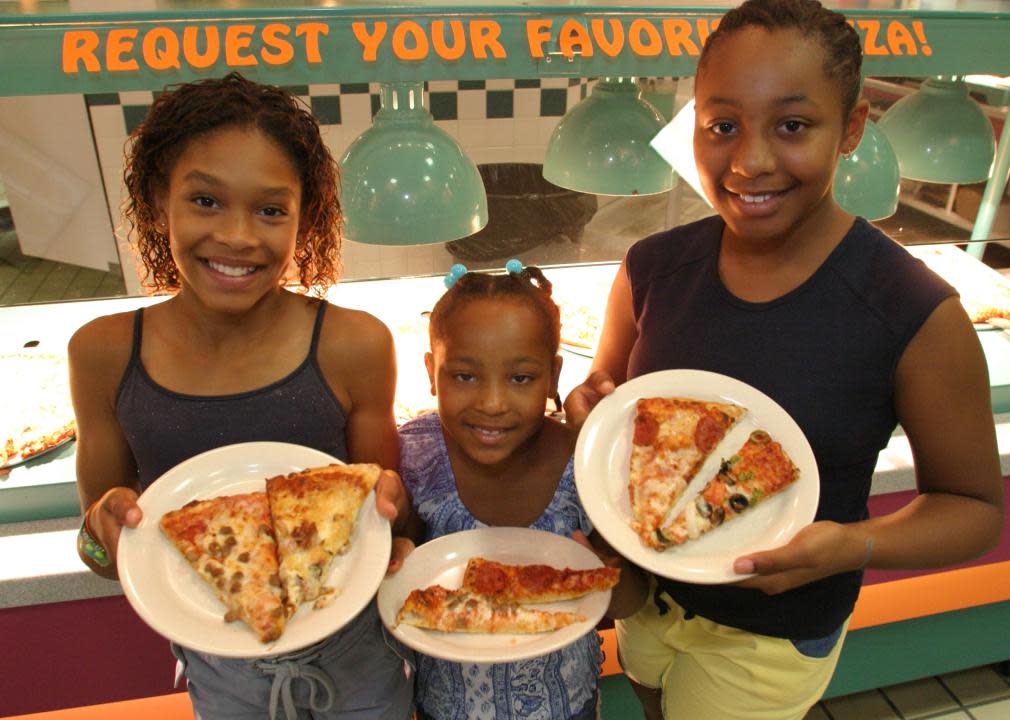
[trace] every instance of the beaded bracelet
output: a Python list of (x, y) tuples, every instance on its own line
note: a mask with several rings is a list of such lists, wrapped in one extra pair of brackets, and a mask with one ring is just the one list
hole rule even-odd
[(79, 532), (78, 543), (79, 547), (85, 555), (101, 567), (108, 567), (111, 563), (107, 550), (91, 533), (88, 527), (88, 521), (91, 509), (90, 506), (84, 514)]

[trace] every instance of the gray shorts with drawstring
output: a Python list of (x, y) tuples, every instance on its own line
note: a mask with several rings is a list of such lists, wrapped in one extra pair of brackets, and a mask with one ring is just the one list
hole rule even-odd
[(252, 660), (217, 657), (172, 645), (173, 651), (179, 659), (188, 681), (188, 690), (197, 720), (408, 720), (413, 709), (412, 653), (385, 632), (373, 600), (359, 615), (341, 630), (320, 643), (292, 654)]

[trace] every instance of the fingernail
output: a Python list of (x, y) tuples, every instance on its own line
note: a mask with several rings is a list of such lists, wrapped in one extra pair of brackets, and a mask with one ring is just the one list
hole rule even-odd
[(746, 574), (753, 573), (755, 570), (754, 562), (749, 559), (739, 559), (734, 562), (734, 571), (738, 574)]

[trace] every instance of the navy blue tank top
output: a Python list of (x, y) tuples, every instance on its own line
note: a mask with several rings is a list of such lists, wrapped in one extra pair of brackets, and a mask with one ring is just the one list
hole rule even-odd
[[(905, 347), (939, 303), (957, 292), (894, 241), (860, 218), (819, 268), (800, 286), (773, 301), (757, 303), (743, 301), (726, 290), (718, 273), (718, 256), (724, 222), (716, 216), (644, 238), (629, 250), (626, 263), (639, 335), (629, 358), (628, 378), (672, 368), (709, 370), (731, 376), (752, 385), (774, 399), (794, 418), (812, 445), (821, 482), (817, 519), (850, 522), (867, 518), (867, 497), (879, 451), (886, 446), (897, 422), (894, 406), (895, 370)], [(834, 631), (850, 614), (861, 586), (861, 573), (849, 571), (772, 597), (756, 590), (689, 584), (660, 578), (661, 585), (684, 609), (720, 623), (762, 634), (793, 639), (822, 637)]]
[(323, 377), (317, 358), (317, 346), (327, 303), (319, 302), (309, 351), (303, 362), (286, 377), (259, 389), (223, 396), (199, 396), (176, 393), (156, 384), (144, 369), (140, 356), (143, 322), (143, 307), (135, 313), (132, 354), (118, 390), (116, 413), (138, 467), (141, 488), (145, 489), (162, 474), (184, 460), (208, 450), (239, 442), (272, 441), (300, 444), (328, 453), (344, 461), (348, 460), (345, 434), (346, 412)]

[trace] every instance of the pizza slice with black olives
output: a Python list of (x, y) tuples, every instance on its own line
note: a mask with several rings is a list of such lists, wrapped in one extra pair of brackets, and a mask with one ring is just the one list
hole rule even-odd
[(666, 546), (680, 544), (713, 530), (792, 485), (799, 478), (799, 471), (779, 443), (763, 430), (755, 430), (737, 453), (722, 462), (718, 472), (672, 522), (660, 528), (657, 535)]
[(193, 501), (164, 515), (160, 521), (160, 528), (228, 609), (224, 617), (226, 621), (242, 619), (264, 643), (278, 639), (284, 630), (286, 619), (284, 592), (278, 576), (277, 550), (266, 493), (261, 492)]

